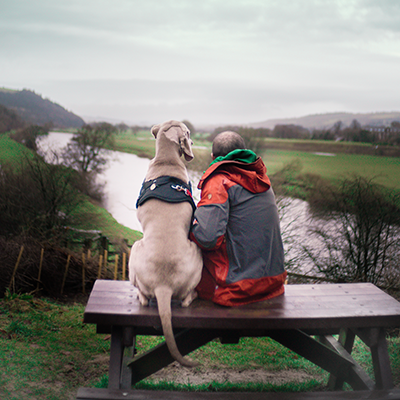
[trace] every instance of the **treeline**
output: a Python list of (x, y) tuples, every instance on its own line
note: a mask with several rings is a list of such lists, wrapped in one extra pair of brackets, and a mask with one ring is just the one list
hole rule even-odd
[(362, 126), (357, 120), (353, 120), (350, 126), (346, 126), (340, 121), (336, 122), (332, 127), (325, 129), (314, 129), (310, 130), (299, 125), (295, 125), (291, 124), (287, 125), (279, 124), (272, 129), (266, 128), (254, 128), (242, 126), (222, 126), (217, 128), (209, 135), (208, 140), (212, 141), (216, 135), (224, 131), (230, 130), (238, 133), (246, 139), (253, 141), (257, 138), (301, 139), (357, 142), (396, 146), (400, 146), (400, 122), (396, 121), (391, 122), (390, 126)]

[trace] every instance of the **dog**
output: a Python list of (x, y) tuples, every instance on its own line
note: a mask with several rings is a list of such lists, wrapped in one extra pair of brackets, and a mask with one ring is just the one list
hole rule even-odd
[[(173, 333), (171, 317), (171, 299), (180, 300), (183, 307), (188, 307), (197, 296), (195, 289), (201, 278), (202, 264), (201, 251), (195, 243), (189, 240), (189, 231), (195, 206), (190, 192), (188, 175), (186, 167), (181, 157), (183, 154), (187, 162), (194, 158), (191, 146), (190, 131), (183, 123), (171, 120), (152, 127), (151, 132), (156, 139), (156, 156), (151, 160), (137, 204), (137, 216), (143, 230), (143, 238), (135, 242), (131, 250), (129, 261), (129, 278), (131, 282), (138, 290), (138, 297), (141, 304), (147, 307), (149, 299), (156, 298), (166, 344), (173, 358), (185, 367), (192, 367), (199, 364), (182, 356), (177, 347)], [(165, 201), (165, 193), (170, 193), (174, 196), (180, 196), (182, 201)]]

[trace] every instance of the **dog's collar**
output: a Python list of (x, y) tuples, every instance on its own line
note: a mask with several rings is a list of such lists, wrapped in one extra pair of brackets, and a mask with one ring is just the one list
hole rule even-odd
[(144, 181), (136, 204), (137, 208), (142, 205), (148, 200), (152, 198), (156, 198), (160, 200), (172, 203), (177, 203), (187, 201), (191, 204), (194, 213), (196, 207), (192, 195), (192, 191), (191, 182), (187, 183), (175, 177), (167, 176), (162, 176), (152, 180)]

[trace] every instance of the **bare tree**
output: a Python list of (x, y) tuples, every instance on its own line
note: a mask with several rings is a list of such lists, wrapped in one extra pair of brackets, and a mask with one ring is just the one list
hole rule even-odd
[(400, 194), (394, 190), (386, 189), (373, 183), (372, 179), (356, 176), (343, 179), (338, 187), (329, 186), (320, 187), (309, 200), (315, 216), (321, 221), (311, 230), (311, 234), (320, 242), (321, 246), (314, 248), (306, 248), (307, 253), (313, 262), (316, 272), (338, 282), (351, 282), (355, 281), (370, 282), (380, 285), (388, 286), (399, 285), (400, 272), (398, 268), (398, 261), (400, 257)]
[(13, 235), (29, 235), (34, 237), (38, 240), (57, 240), (62, 237), (65, 231), (64, 227), (71, 222), (73, 212), (83, 200), (72, 184), (77, 173), (60, 165), (55, 159), (52, 164), (45, 163), (42, 158), (36, 155), (25, 154), (18, 169), (8, 164), (2, 164), (0, 170), (0, 235), (8, 236)]
[(107, 149), (113, 148), (114, 142), (114, 137), (117, 130), (113, 125), (106, 123), (101, 123), (93, 125), (84, 125), (74, 136), (63, 155), (63, 157), (69, 167), (70, 166), (84, 174), (87, 174), (92, 172), (97, 173), (101, 172), (107, 163), (109, 158), (107, 154)]

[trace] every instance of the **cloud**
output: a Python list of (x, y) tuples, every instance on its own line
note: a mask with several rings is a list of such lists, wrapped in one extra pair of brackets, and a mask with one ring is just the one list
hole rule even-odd
[(3, 4), (0, 19), (0, 74), (4, 85), (32, 88), (77, 112), (109, 112), (118, 116), (125, 110), (127, 119), (132, 114), (151, 115), (151, 109), (164, 114), (171, 113), (193, 115), (193, 120), (254, 121), (276, 116), (290, 116), (323, 111), (372, 111), (385, 108), (400, 108), (395, 92), (400, 83), (398, 71), (400, 64), (400, 3), (389, 0), (290, 0), (195, 0), (58, 0), (15, 0), (11, 2), (1, 0)]

